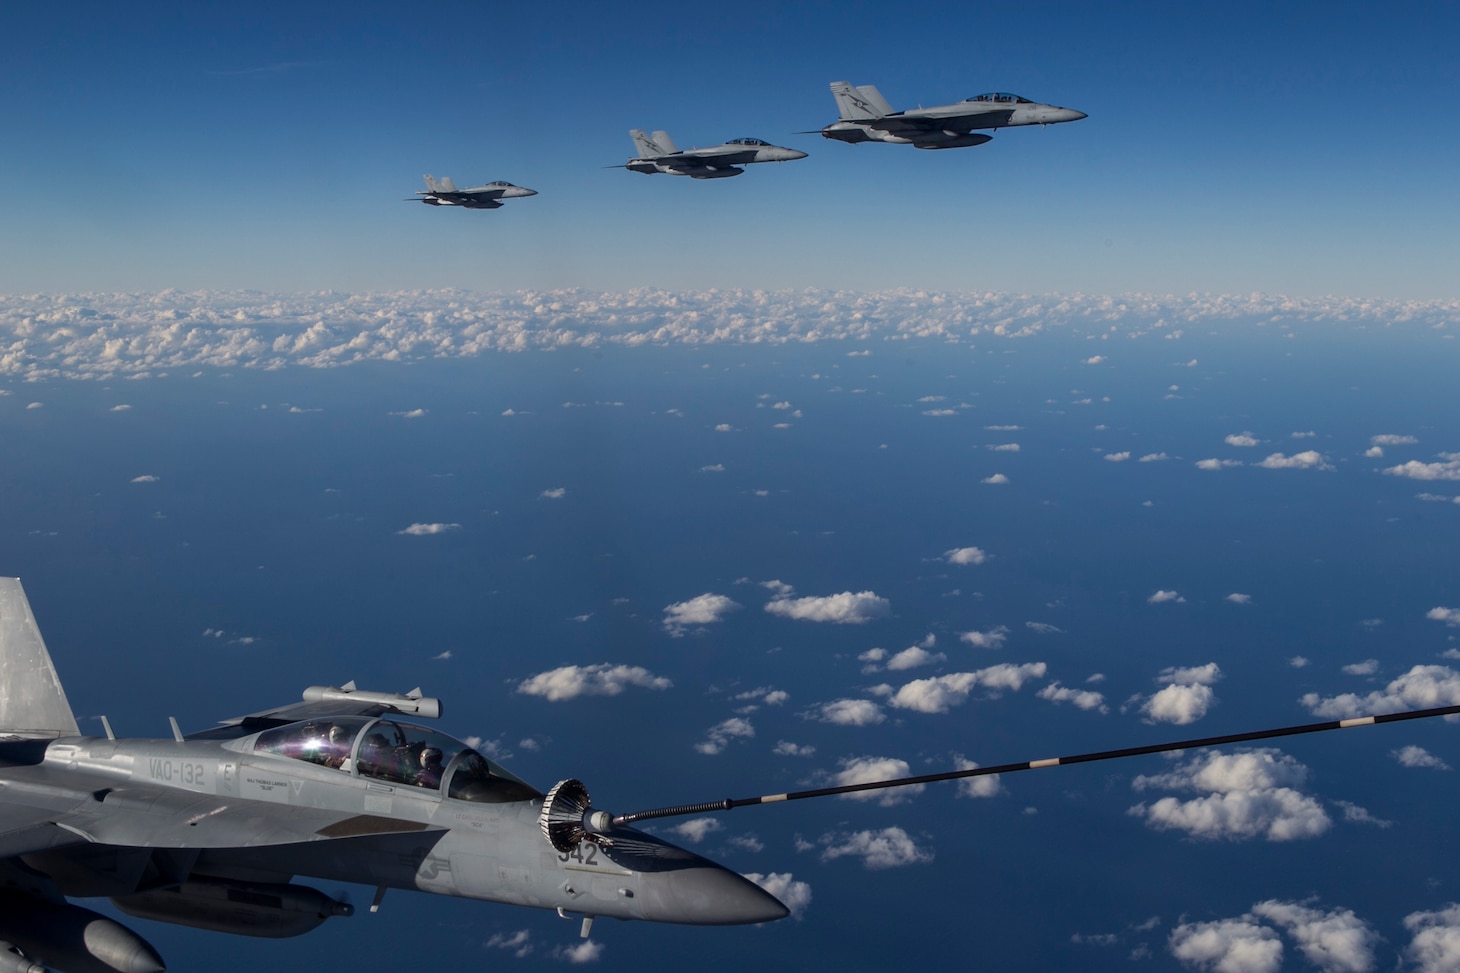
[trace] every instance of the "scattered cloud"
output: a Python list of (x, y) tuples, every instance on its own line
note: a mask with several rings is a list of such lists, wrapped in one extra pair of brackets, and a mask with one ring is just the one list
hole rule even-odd
[(789, 741), (779, 740), (772, 751), (775, 755), (786, 756), (810, 757), (817, 751), (814, 745), (800, 745)]
[(114, 412), (122, 412), (131, 410), (133, 407), (129, 404), (117, 404), (119, 405), (112, 406), (109, 411)]
[(686, 601), (670, 604), (664, 608), (663, 628), (673, 637), (681, 637), (688, 631), (719, 622), (729, 613), (742, 607), (727, 596), (707, 592)]
[(753, 726), (748, 719), (741, 717), (732, 717), (710, 728), (707, 732), (707, 739), (695, 745), (696, 752), (707, 755), (718, 755), (728, 746), (731, 740), (739, 738), (752, 738), (755, 734)]
[(1424, 748), (1416, 745), (1407, 745), (1397, 750), (1391, 751), (1391, 755), (1403, 766), (1411, 768), (1426, 768), (1447, 771), (1452, 769), (1444, 760), (1431, 753)]
[(132, 483), (153, 483), (161, 481), (159, 476), (149, 474), (145, 474), (134, 477), (129, 481)]
[(826, 834), (819, 840), (823, 847), (821, 861), (830, 861), (847, 856), (860, 858), (865, 868), (877, 870), (931, 862), (934, 856), (931, 851), (919, 846), (903, 829), (893, 826), (876, 831), (866, 830), (850, 833)]
[(440, 534), (460, 529), (461, 525), (457, 523), (441, 523), (414, 523), (396, 533), (400, 535), (417, 536), (427, 536)]
[(912, 646), (892, 656), (886, 661), (886, 669), (890, 671), (902, 671), (944, 661), (947, 657), (942, 653), (931, 653), (919, 646)]
[(997, 649), (1002, 647), (1007, 639), (1008, 629), (1004, 626), (996, 626), (995, 628), (985, 631), (969, 631), (960, 634), (959, 640), (977, 648)]
[(1183, 603), (1187, 600), (1177, 592), (1173, 590), (1158, 590), (1146, 599), (1151, 604), (1158, 604), (1170, 602)]
[(1181, 830), (1193, 838), (1206, 839), (1286, 841), (1316, 837), (1327, 831), (1333, 823), (1319, 802), (1298, 790), (1307, 780), (1307, 767), (1278, 750), (1269, 748), (1231, 753), (1203, 751), (1167, 773), (1136, 777), (1132, 785), (1137, 792), (1157, 789), (1195, 792), (1201, 796), (1183, 800), (1168, 795), (1150, 804), (1140, 803), (1127, 811), (1157, 830)]
[(1383, 474), (1429, 481), (1439, 480), (1450, 481), (1460, 480), (1460, 453), (1439, 453), (1440, 461), (1427, 463), (1412, 461), (1383, 469)]
[(455, 290), (298, 295), (228, 291), (172, 291), (107, 295), (15, 294), (0, 297), (0, 347), (8, 348), (0, 368), (15, 380), (63, 378), (99, 379), (203, 368), (326, 368), (371, 361), (402, 363), (567, 347), (595, 348), (671, 344), (700, 347), (729, 344), (790, 345), (808, 342), (867, 341), (876, 331), (893, 338), (921, 338), (961, 344), (1003, 342), (1091, 323), (1137, 336), (1150, 333), (1157, 320), (1212, 323), (1283, 320), (1285, 327), (1326, 324), (1426, 327), (1453, 323), (1453, 303), (1241, 295), (1123, 296), (1117, 309), (1099, 295), (1065, 295), (1054, 305), (1045, 294), (931, 293), (911, 300), (906, 290), (871, 291), (843, 297), (812, 289), (765, 293), (723, 288), (712, 290), (640, 290), (600, 292), (569, 289), (481, 294)]
[(1193, 684), (1210, 685), (1220, 681), (1223, 677), (1218, 665), (1213, 662), (1202, 666), (1192, 667), (1168, 667), (1158, 674), (1157, 681), (1179, 684)]
[(1169, 937), (1168, 944), (1173, 956), (1189, 967), (1221, 973), (1274, 973), (1283, 967), (1284, 945), (1278, 933), (1285, 935), (1309, 963), (1323, 973), (1372, 973), (1376, 968), (1375, 948), (1382, 940), (1378, 933), (1347, 908), (1325, 910), (1315, 907), (1314, 900), (1295, 902), (1269, 900), (1257, 903), (1244, 916), (1207, 922), (1183, 923)]
[(1009, 477), (1001, 473), (996, 473), (979, 481), (984, 484), (997, 485), (1005, 485), (1010, 483)]
[(1014, 442), (999, 444), (990, 444), (986, 446), (987, 449), (997, 452), (1019, 452), (1021, 448), (1019, 443)]
[(1017, 665), (1005, 663), (972, 672), (961, 672), (911, 681), (897, 689), (888, 701), (892, 707), (931, 714), (941, 714), (965, 702), (975, 688), (982, 687), (996, 693), (1002, 690), (1018, 691), (1027, 680), (1044, 678), (1047, 668), (1044, 662)]
[(537, 674), (521, 682), (515, 691), (526, 695), (539, 696), (553, 702), (569, 700), (584, 696), (617, 696), (630, 686), (656, 690), (670, 689), (673, 684), (669, 679), (657, 676), (642, 667), (603, 663), (586, 666), (570, 665)]
[(1199, 469), (1206, 470), (1216, 470), (1244, 465), (1239, 461), (1234, 460), (1211, 458), (1196, 461), (1194, 465)]
[(822, 722), (846, 726), (868, 726), (882, 723), (886, 718), (880, 706), (871, 700), (843, 698), (817, 706), (806, 714), (810, 718)]
[(405, 411), (394, 411), (387, 413), (392, 416), (406, 418), (420, 418), (429, 414), (429, 410), (422, 408)]
[(566, 495), (566, 488), (562, 487), (543, 489), (539, 494), (539, 498), (548, 499), (560, 499)]
[(1272, 453), (1259, 463), (1253, 464), (1259, 467), (1269, 469), (1313, 469), (1330, 471), (1335, 468), (1328, 463), (1325, 457), (1315, 450), (1308, 450), (1288, 456), (1278, 452)]
[(891, 611), (890, 602), (869, 590), (855, 593), (849, 591), (827, 596), (792, 597), (788, 594), (777, 595), (765, 607), (765, 611), (775, 615), (796, 620), (842, 624), (861, 624), (889, 615)]
[(1460, 674), (1446, 666), (1416, 665), (1382, 689), (1361, 696), (1351, 693), (1322, 698), (1318, 693), (1306, 694), (1299, 700), (1313, 715), (1333, 719), (1342, 719), (1397, 712), (1407, 710), (1460, 704)]
[[(957, 796), (978, 799), (994, 797), (1002, 792), (1001, 775), (995, 774), (962, 778), (957, 781)], [(969, 760), (960, 754), (954, 754), (954, 770), (977, 770), (981, 766), (976, 762)]]
[(554, 949), (552, 955), (555, 959), (563, 960), (571, 964), (584, 964), (597, 961), (601, 958), (605, 949), (604, 944), (585, 939), (576, 944), (559, 946)]
[(759, 873), (746, 873), (744, 877), (778, 899), (790, 912), (791, 918), (798, 921), (802, 918), (812, 899), (812, 889), (806, 881), (795, 880), (792, 873), (772, 873), (763, 875)]
[(1063, 630), (1054, 625), (1041, 622), (1025, 621), (1025, 627), (1039, 634), (1062, 634)]
[[(844, 786), (885, 781), (912, 776), (909, 764), (899, 758), (864, 756), (843, 758), (839, 762), (841, 770), (830, 776), (830, 786)], [(922, 783), (893, 788), (867, 790), (838, 795), (841, 799), (857, 801), (875, 801), (885, 808), (907, 802), (927, 788)]]
[(669, 829), (673, 833), (681, 839), (693, 844), (701, 843), (710, 834), (722, 830), (724, 824), (718, 819), (710, 817), (701, 817), (687, 820)]
[(1169, 459), (1169, 455), (1164, 452), (1158, 452), (1145, 454), (1138, 458), (1138, 462), (1145, 463), (1163, 461)]
[(1102, 693), (1089, 690), (1079, 690), (1062, 686), (1058, 681), (1053, 681), (1036, 694), (1038, 698), (1056, 703), (1070, 703), (1079, 709), (1088, 711), (1094, 710), (1104, 714), (1109, 712)]
[(1131, 453), (1128, 451), (1122, 451), (1120, 452), (1110, 453), (1103, 456), (1104, 460), (1112, 462), (1122, 462), (1130, 459)]
[(1293, 656), (1288, 661), (1290, 666), (1294, 668), (1304, 668), (1310, 664), (1308, 658), (1301, 656)]
[(1379, 666), (1378, 660), (1374, 659), (1369, 659), (1362, 662), (1346, 665), (1342, 667), (1342, 672), (1349, 675), (1362, 676), (1371, 676), (1378, 672)]
[(1226, 601), (1236, 604), (1250, 604), (1253, 597), (1249, 594), (1233, 592), (1224, 597)]
[(1278, 973), (1282, 966), (1283, 945), (1278, 935), (1273, 929), (1246, 918), (1238, 918), (1206, 922), (1184, 923), (1175, 928), (1169, 936), (1168, 944), (1171, 954), (1185, 966), (1215, 973)]
[(1460, 627), (1460, 609), (1445, 607), (1435, 607), (1426, 613), (1426, 619), (1440, 621), (1451, 627)]
[(1105, 356), (1099, 355), (1094, 355), (1084, 360), (1082, 364), (1095, 365), (1103, 363), (1108, 360)]
[(1415, 964), (1420, 973), (1451, 973), (1460, 968), (1460, 903), (1450, 903), (1436, 910), (1411, 913), (1404, 918), (1404, 925), (1413, 937), (1404, 954)]
[(1184, 685), (1172, 684), (1158, 691), (1145, 701), (1141, 709), (1148, 723), (1169, 723), (1177, 725), (1185, 725), (1195, 722), (1205, 716), (1216, 697), (1208, 685)]
[(1231, 434), (1226, 436), (1224, 441), (1230, 446), (1239, 447), (1255, 447), (1261, 442), (1249, 432), (1244, 432), (1239, 434)]
[(534, 947), (532, 943), (529, 930), (523, 929), (509, 934), (495, 934), (483, 945), (488, 949), (500, 949), (512, 952), (515, 957), (520, 959), (526, 957), (532, 953)]
[(1419, 440), (1415, 437), (1410, 435), (1382, 434), (1371, 436), (1370, 440), (1373, 445), (1378, 446), (1388, 446), (1411, 445), (1418, 444)]
[(976, 565), (983, 564), (988, 558), (986, 552), (977, 547), (965, 547), (947, 550), (944, 555), (948, 563), (958, 565)]

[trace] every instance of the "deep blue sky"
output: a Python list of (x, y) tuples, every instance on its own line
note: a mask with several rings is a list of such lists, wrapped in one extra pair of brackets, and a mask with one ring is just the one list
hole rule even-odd
[[(1431, 298), (1456, 296), (1457, 144), (1448, 109), (1460, 72), (1452, 52), (1460, 17), (1453, 4), (1125, 5), (1024, 4), (437, 4), (70, 5), (64, 17), (42, 3), (10, 2), (0, 12), (0, 293), (188, 288), (337, 289), (691, 286), (980, 288), (1042, 292), (1213, 291)], [(896, 107), (946, 103), (992, 89), (1088, 111), (1089, 120), (1043, 130), (1004, 131), (985, 147), (934, 153), (887, 145), (848, 146), (797, 133), (835, 120), (827, 82), (875, 83)], [(628, 128), (667, 128), (683, 147), (749, 134), (808, 150), (811, 158), (714, 183), (604, 169), (629, 157)], [(468, 184), (501, 177), (542, 193), (487, 214), (403, 205), (426, 171)]]

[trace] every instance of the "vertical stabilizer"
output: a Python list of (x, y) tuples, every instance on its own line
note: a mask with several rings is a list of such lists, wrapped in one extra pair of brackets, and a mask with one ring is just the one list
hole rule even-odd
[(840, 119), (846, 121), (865, 121), (878, 119), (893, 113), (889, 105), (874, 86), (855, 87), (844, 81), (831, 83), (830, 88), (838, 108)]
[(0, 578), (0, 733), (30, 737), (79, 736), (79, 729), (19, 579), (15, 578)]
[(668, 155), (676, 154), (678, 150), (668, 135), (665, 131), (655, 131), (652, 136), (648, 135), (642, 130), (635, 129), (630, 132), (640, 159), (653, 159)]

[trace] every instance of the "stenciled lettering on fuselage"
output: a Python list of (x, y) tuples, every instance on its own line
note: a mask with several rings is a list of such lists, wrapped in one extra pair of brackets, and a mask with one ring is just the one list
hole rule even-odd
[(200, 760), (183, 759), (164, 757), (152, 757), (147, 759), (147, 773), (151, 780), (171, 786), (201, 792), (211, 793), (215, 791), (213, 775), (209, 773), (208, 763)]

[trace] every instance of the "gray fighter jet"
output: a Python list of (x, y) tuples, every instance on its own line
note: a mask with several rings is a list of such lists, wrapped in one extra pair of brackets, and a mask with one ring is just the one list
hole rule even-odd
[(495, 181), (479, 186), (458, 190), (449, 176), (438, 181), (427, 173), (424, 178), (428, 190), (416, 192), (416, 198), (408, 201), (419, 201), (432, 206), (456, 206), (475, 209), (500, 209), (502, 199), (535, 196), (538, 192), (503, 181)]
[(655, 131), (652, 136), (638, 129), (629, 131), (639, 155), (621, 167), (644, 174), (664, 173), (689, 176), (698, 179), (724, 178), (740, 175), (744, 170), (737, 167), (749, 163), (792, 161), (807, 157), (807, 152), (776, 146), (756, 138), (738, 138), (721, 145), (680, 151), (665, 131)]
[(405, 889), (548, 909), (581, 918), (584, 937), (596, 916), (689, 924), (745, 924), (778, 920), (789, 913), (781, 902), (733, 871), (631, 826), (640, 821), (1135, 756), (1460, 713), (1457, 705), (799, 791), (614, 814), (594, 808), (582, 782), (567, 778), (543, 794), (463, 742), (415, 720), (440, 718), (441, 703), (416, 691), (405, 694), (362, 691), (355, 686), (307, 688), (301, 701), (226, 720), (215, 728), (185, 735), (172, 719), (170, 739), (117, 739), (103, 716), (104, 737), (82, 735), (19, 580), (0, 577), (0, 973), (159, 973), (165, 968), (157, 951), (134, 930), (67, 900), (105, 896), (126, 915), (224, 933), (273, 938), (298, 936), (353, 907), (295, 879), (374, 886), (373, 913), (390, 889)]
[(877, 142), (912, 145), (921, 149), (942, 149), (978, 145), (991, 141), (991, 136), (973, 130), (1020, 126), (1056, 124), (1084, 119), (1087, 115), (1076, 110), (1034, 102), (1017, 95), (1001, 92), (987, 93), (950, 105), (894, 111), (874, 85), (856, 86), (843, 81), (831, 83), (830, 88), (838, 107), (840, 120), (821, 129), (823, 137), (848, 143)]

